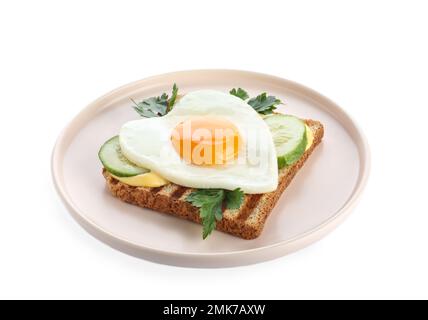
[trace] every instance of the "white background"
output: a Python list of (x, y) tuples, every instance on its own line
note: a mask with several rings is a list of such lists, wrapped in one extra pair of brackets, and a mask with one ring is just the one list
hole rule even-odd
[[(1, 151), (0, 216), (0, 298), (383, 298), (428, 298), (427, 130), (428, 102), (428, 8), (425, 1), (258, 1), (154, 1), (2, 1), (0, 5), (0, 117)], [(354, 116), (368, 137), (372, 153), (372, 171), (368, 186), (358, 207), (345, 223), (320, 242), (289, 256), (257, 265), (228, 269), (188, 269), (159, 265), (134, 258), (113, 250), (90, 236), (78, 226), (64, 208), (54, 190), (50, 173), (50, 154), (59, 132), (74, 115), (95, 98), (120, 85), (152, 75), (171, 71), (196, 68), (227, 68), (251, 70), (281, 76), (304, 84), (330, 97)]]

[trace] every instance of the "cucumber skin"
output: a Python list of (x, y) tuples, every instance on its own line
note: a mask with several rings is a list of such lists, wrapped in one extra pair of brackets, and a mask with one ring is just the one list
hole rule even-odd
[(302, 140), (296, 148), (292, 153), (285, 156), (281, 156), (277, 157), (278, 167), (278, 169), (281, 169), (287, 166), (289, 166), (293, 164), (300, 159), (300, 157), (304, 154), (307, 144), (307, 137), (306, 128), (305, 126), (305, 131)]
[(108, 164), (108, 163), (109, 162), (104, 160), (101, 154), (104, 146), (109, 143), (113, 140), (118, 138), (118, 136), (114, 136), (105, 142), (101, 147), (98, 153), (98, 156), (104, 168), (110, 173), (118, 177), (130, 177), (149, 172), (149, 170), (144, 168), (138, 168), (141, 170), (137, 170), (133, 173), (128, 174), (116, 169)]

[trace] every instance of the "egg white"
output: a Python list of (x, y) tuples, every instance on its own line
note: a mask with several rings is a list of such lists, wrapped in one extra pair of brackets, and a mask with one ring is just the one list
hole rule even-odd
[[(264, 193), (274, 191), (278, 184), (278, 169), (275, 148), (269, 128), (256, 111), (244, 101), (239, 98), (223, 92), (212, 90), (201, 90), (188, 93), (177, 102), (172, 111), (163, 117), (145, 118), (125, 123), (120, 130), (120, 143), (123, 154), (131, 161), (140, 166), (154, 171), (166, 179), (176, 184), (193, 188), (219, 188), (231, 190), (240, 188), (246, 193)], [(171, 141), (171, 133), (179, 123), (192, 118), (201, 117), (223, 117), (233, 123), (237, 128), (243, 140), (245, 149), (240, 151), (237, 162), (222, 166), (199, 166), (187, 163), (183, 160), (175, 150)], [(249, 155), (264, 155), (257, 164), (249, 162)]]

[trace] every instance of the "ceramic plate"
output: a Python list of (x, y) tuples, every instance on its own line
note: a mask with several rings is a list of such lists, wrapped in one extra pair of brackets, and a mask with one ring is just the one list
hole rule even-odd
[[(135, 256), (165, 264), (196, 267), (221, 267), (251, 264), (279, 257), (309, 245), (335, 228), (349, 213), (356, 203), (366, 182), (369, 168), (369, 153), (366, 141), (355, 122), (336, 104), (313, 90), (291, 81), (268, 75), (244, 71), (226, 70), (194, 70), (171, 73), (152, 77), (123, 86), (101, 97), (82, 110), (62, 132), (53, 151), (52, 164), (53, 177), (58, 192), (69, 211), (79, 224), (94, 236), (114, 248)], [(245, 240), (216, 231), (206, 240), (201, 240), (201, 226), (184, 220), (124, 203), (110, 195), (106, 187), (97, 153), (101, 145), (109, 138), (117, 134), (122, 123), (139, 117), (131, 107), (130, 98), (137, 100), (169, 91), (174, 82), (178, 84), (181, 93), (207, 88), (225, 91), (238, 86), (247, 89), (251, 96), (265, 91), (278, 97), (287, 104), (278, 110), (301, 117), (319, 120), (325, 125), (325, 135), (323, 141), (314, 152), (286, 190), (271, 214), (260, 237), (254, 240)]]

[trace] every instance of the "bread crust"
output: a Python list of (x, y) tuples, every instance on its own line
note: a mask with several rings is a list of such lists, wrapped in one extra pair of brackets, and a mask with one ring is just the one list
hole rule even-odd
[[(314, 138), (312, 145), (302, 156), (298, 161), (291, 166), (284, 168), (279, 171), (279, 181), (278, 188), (273, 192), (262, 194), (246, 194), (243, 202), (240, 208), (235, 210), (225, 210), (223, 213), (223, 219), (217, 222), (216, 229), (248, 240), (257, 238), (261, 233), (268, 217), (281, 195), (316, 147), (320, 144), (324, 134), (324, 130), (323, 126), (320, 122), (312, 120), (305, 120), (305, 123), (311, 128)], [(160, 212), (169, 214), (201, 224), (201, 220), (199, 216), (199, 210), (184, 199), (191, 193), (193, 189), (184, 187), (171, 183), (165, 186), (157, 188), (135, 187), (127, 185), (119, 181), (109, 174), (110, 173), (103, 168), (103, 176), (105, 177), (107, 186), (112, 195), (128, 203)]]

